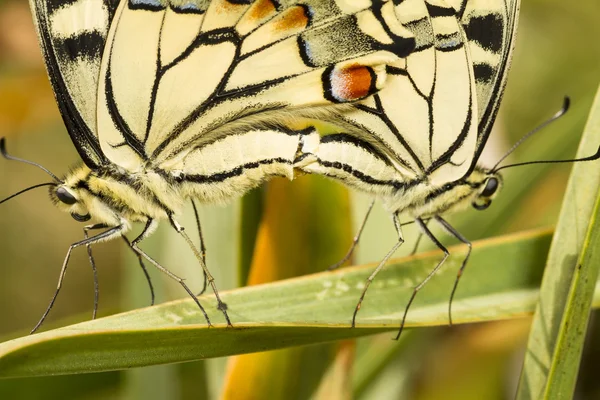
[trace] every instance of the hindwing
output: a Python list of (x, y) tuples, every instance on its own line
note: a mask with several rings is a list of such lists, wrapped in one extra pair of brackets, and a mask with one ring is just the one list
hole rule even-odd
[(350, 184), (383, 195), (400, 186), (410, 186), (423, 181), (435, 188), (462, 178), (473, 169), (489, 134), (504, 87), (511, 54), (519, 1), (489, 0), (444, 1), (440, 0), (407, 0), (395, 5), (399, 20), (415, 35), (416, 49), (407, 57), (387, 67), (388, 76), (385, 87), (378, 93), (354, 105), (352, 111), (339, 115), (334, 122), (340, 129), (332, 139), (323, 140), (318, 149), (317, 163), (311, 164), (307, 155), (302, 166), (307, 171), (336, 176)]
[(200, 0), (191, 1), (123, 0), (117, 10), (108, 37), (100, 73), (98, 96), (98, 132), (103, 153), (114, 163), (132, 171), (151, 165), (165, 170), (182, 168), (182, 161), (191, 150), (225, 136), (258, 129), (274, 120), (290, 119), (313, 113), (321, 113), (324, 108), (365, 98), (383, 87), (387, 74), (386, 66), (409, 54), (415, 46), (412, 33), (404, 28), (397, 18), (392, 1), (366, 1), (334, 0), (292, 1), (258, 0), (254, 1)]

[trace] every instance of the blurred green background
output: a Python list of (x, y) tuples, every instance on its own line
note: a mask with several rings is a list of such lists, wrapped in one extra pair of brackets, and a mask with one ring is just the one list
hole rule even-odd
[[(564, 95), (572, 98), (572, 109), (566, 116), (520, 147), (511, 160), (561, 159), (573, 156), (600, 77), (600, 2), (593, 0), (566, 2), (555, 0), (523, 0), (513, 65), (498, 120), (482, 160), (490, 166), (521, 136), (554, 113), (560, 106)], [(528, 319), (505, 322), (413, 331), (407, 346), (390, 341), (390, 335), (360, 340), (356, 351), (354, 399), (409, 399), (501, 399), (513, 397), (528, 331)], [(42, 188), (0, 205), (0, 337), (5, 340), (26, 334), (37, 322), (53, 293), (67, 245), (82, 238), (82, 225), (54, 208)], [(45, 73), (27, 2), (0, 0), (0, 136), (7, 136), (9, 152), (40, 163), (60, 176), (79, 160), (63, 126)], [(134, 399), (220, 398), (226, 360), (210, 360), (203, 362), (90, 375), (0, 381), (0, 398), (111, 398)], [(507, 171), (504, 189), (487, 212), (471, 210), (448, 219), (471, 240), (555, 224), (570, 167), (566, 165), (526, 167)], [(130, 251), (119, 241), (98, 246), (94, 250), (100, 278), (100, 316), (149, 305), (150, 297), (144, 278)], [(201, 216), (208, 253), (208, 263), (221, 290), (238, 286), (239, 238), (247, 222), (242, 215), (240, 199), (225, 207), (201, 207)], [(80, 249), (72, 257), (64, 287), (44, 329), (91, 318), (93, 299), (92, 274), (84, 251)], [(192, 288), (201, 288), (201, 273), (173, 232), (164, 228), (143, 245), (169, 268), (184, 277)], [(378, 261), (396, 241), (390, 218), (377, 204), (365, 232), (354, 262), (359, 263)], [(592, 322), (577, 390), (582, 398), (600, 398), (600, 386), (594, 372), (600, 357), (599, 329)], [(0, 160), (0, 199), (28, 186), (48, 180), (42, 172), (30, 166)], [(179, 286), (150, 270), (160, 302), (186, 296)], [(351, 193), (353, 225), (359, 225), (369, 201), (365, 195)], [(407, 254), (412, 248), (411, 239), (397, 255)], [(260, 190), (251, 194), (251, 204), (262, 195)], [(187, 210), (187, 226), (193, 226), (191, 210)], [(415, 239), (414, 231), (409, 227), (404, 236)], [(298, 385), (302, 385), (302, 371), (298, 371)], [(445, 243), (453, 243), (448, 237), (442, 236)]]

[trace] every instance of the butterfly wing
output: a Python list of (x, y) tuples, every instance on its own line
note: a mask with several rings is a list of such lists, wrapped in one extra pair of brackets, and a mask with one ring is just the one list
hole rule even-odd
[[(357, 2), (349, 0), (275, 1), (271, 0), (239, 1), (224, 0), (179, 2), (148, 0), (128, 0), (121, 3), (114, 18), (103, 59), (98, 95), (98, 125), (102, 150), (112, 162), (130, 171), (135, 171), (148, 165), (184, 175), (191, 165), (216, 160), (190, 157), (189, 153), (229, 135), (263, 130), (273, 132), (273, 120), (290, 119), (331, 106), (364, 98), (381, 88), (385, 82), (387, 65), (408, 54), (414, 46), (413, 35), (398, 22), (391, 1)], [(234, 168), (244, 160), (238, 160), (228, 168)]]
[(462, 0), (460, 5), (461, 19), (467, 38), (472, 59), (479, 107), (478, 145), (473, 160), (471, 168), (475, 166), (490, 133), (498, 110), (507, 79), (507, 74), (510, 66), (517, 28), (520, 0)]
[(29, 0), (49, 76), (52, 84), (58, 105), (69, 134), (80, 155), (86, 164), (92, 168), (104, 162), (96, 131), (96, 113), (97, 87), (102, 53), (112, 17), (114, 13), (114, 7), (110, 0), (78, 0), (74, 1), (62, 0), (49, 1), (45, 0)]
[[(337, 134), (335, 140), (326, 140), (319, 148), (319, 159), (331, 166), (338, 162), (345, 166), (353, 166), (354, 175), (339, 170), (340, 177), (351, 179), (353, 184), (369, 186), (368, 182), (357, 182), (356, 171), (369, 180), (377, 179), (381, 162), (387, 158), (386, 165), (397, 170), (396, 175), (400, 181), (407, 182), (428, 180), (433, 186), (460, 178), (467, 172), (477, 141), (477, 103), (471, 58), (466, 44), (467, 40), (456, 10), (442, 1), (408, 0), (395, 5), (397, 17), (415, 35), (416, 47), (408, 57), (398, 60), (387, 68), (388, 76), (385, 87), (378, 93), (354, 106), (353, 110), (342, 115), (334, 122), (345, 134), (353, 136), (362, 143), (369, 143), (367, 147), (351, 148), (358, 142)], [(326, 169), (309, 165), (306, 169), (312, 172), (327, 173)], [(366, 151), (367, 148), (376, 149), (377, 153)]]
[(392, 187), (409, 186), (423, 182), (435, 187), (460, 179), (472, 170), (490, 131), (505, 83), (513, 42), (518, 2), (507, 3), (503, 0), (437, 1), (409, 0), (396, 5), (397, 14), (405, 26), (415, 34), (416, 48), (405, 60), (400, 60), (388, 69), (388, 77), (385, 87), (378, 93), (354, 106), (354, 110), (343, 115), (335, 122), (343, 133), (324, 139), (318, 149), (317, 158), (320, 162), (303, 167), (306, 171), (336, 176), (355, 187), (361, 187), (378, 194), (390, 193)]

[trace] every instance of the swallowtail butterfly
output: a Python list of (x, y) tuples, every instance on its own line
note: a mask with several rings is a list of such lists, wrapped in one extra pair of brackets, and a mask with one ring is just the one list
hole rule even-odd
[[(295, 129), (295, 121), (305, 118), (324, 118), (353, 102), (367, 98), (383, 87), (390, 69), (415, 48), (414, 34), (402, 24), (393, 1), (383, 0), (123, 0), (29, 0), (46, 65), (62, 117), (83, 164), (61, 180), (51, 173), (50, 194), (56, 205), (78, 221), (94, 221), (84, 228), (85, 239), (71, 245), (63, 264), (59, 284), (50, 306), (34, 330), (42, 323), (58, 294), (71, 252), (75, 248), (123, 237), (135, 223), (146, 224), (142, 233), (129, 244), (138, 255), (178, 282), (194, 299), (210, 325), (206, 312), (183, 280), (168, 271), (138, 246), (142, 240), (152, 234), (160, 220), (167, 220), (191, 248), (203, 268), (228, 325), (230, 321), (201, 255), (176, 219), (186, 202), (219, 203), (240, 195), (274, 175), (294, 178), (294, 161), (305, 141), (314, 142), (318, 135), (314, 129)], [(0, 145), (4, 157), (27, 162), (7, 154), (3, 139)], [(101, 231), (88, 238), (89, 231)]]
[[(341, 181), (351, 187), (371, 194), (380, 199), (393, 218), (399, 239), (368, 279), (353, 315), (352, 327), (369, 285), (375, 276), (404, 241), (400, 221), (402, 215), (415, 221), (422, 231), (445, 255), (422, 283), (416, 286), (405, 310), (398, 337), (402, 331), (408, 310), (417, 292), (438, 270), (449, 255), (448, 251), (426, 226), (429, 219), (439, 223), (444, 230), (469, 247), (469, 252), (463, 261), (450, 297), (449, 316), (451, 324), (451, 305), (458, 281), (468, 261), (471, 243), (451, 226), (441, 215), (463, 209), (470, 204), (479, 211), (487, 208), (502, 185), (498, 165), (490, 169), (477, 164), (491, 130), (506, 82), (517, 25), (519, 0), (407, 0), (396, 3), (396, 13), (401, 21), (415, 36), (416, 48), (409, 56), (388, 67), (388, 79), (384, 88), (372, 96), (351, 106), (348, 112), (332, 117), (340, 131), (323, 137), (319, 144), (300, 156), (305, 171), (325, 175)], [(598, 159), (599, 154), (579, 160), (565, 160), (566, 162)], [(553, 119), (561, 115), (566, 110), (567, 104)]]

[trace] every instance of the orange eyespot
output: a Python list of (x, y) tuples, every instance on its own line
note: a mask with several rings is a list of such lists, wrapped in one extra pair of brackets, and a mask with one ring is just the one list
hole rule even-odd
[(341, 69), (335, 68), (328, 68), (323, 75), (323, 81), (325, 92), (325, 97), (329, 100), (335, 102), (344, 102), (360, 100), (374, 93), (376, 89), (376, 75), (372, 68), (365, 66), (358, 65), (348, 67)]

